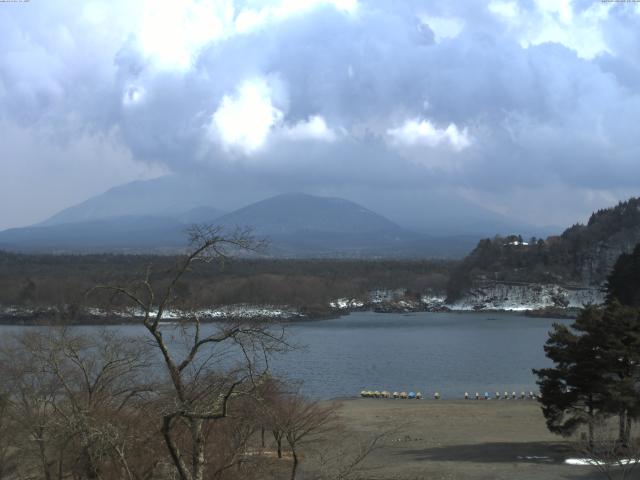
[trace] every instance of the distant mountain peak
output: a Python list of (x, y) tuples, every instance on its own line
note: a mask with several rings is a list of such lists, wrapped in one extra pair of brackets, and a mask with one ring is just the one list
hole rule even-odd
[(280, 234), (308, 231), (338, 232), (343, 233), (349, 232), (363, 234), (369, 232), (402, 231), (402, 228), (390, 220), (354, 202), (336, 197), (324, 197), (301, 193), (284, 193), (246, 206), (217, 219), (218, 223), (230, 226), (248, 226), (252, 227), (261, 234)]

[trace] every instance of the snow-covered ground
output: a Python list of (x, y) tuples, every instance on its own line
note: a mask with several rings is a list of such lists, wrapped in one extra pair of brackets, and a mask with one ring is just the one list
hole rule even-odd
[(572, 465), (585, 466), (590, 465), (594, 466), (615, 467), (626, 465), (631, 465), (640, 463), (640, 460), (636, 459), (620, 459), (616, 461), (612, 462), (604, 462), (593, 459), (587, 458), (570, 458), (565, 460), (564, 464)]
[(498, 283), (483, 287), (478, 287), (471, 290), (459, 300), (447, 306), (453, 310), (502, 310), (513, 311), (536, 310), (552, 307), (565, 308), (579, 308), (589, 304), (600, 304), (604, 302), (605, 293), (600, 289), (595, 287), (591, 288), (570, 288), (552, 284), (522, 285)]
[(364, 307), (365, 303), (364, 301), (353, 298), (349, 299), (350, 298), (339, 298), (329, 302), (329, 307), (340, 310), (351, 310), (360, 308)]
[(406, 294), (406, 289), (401, 288), (399, 289), (377, 289), (369, 292), (369, 302), (373, 304), (380, 303), (384, 303), (391, 302), (395, 300), (403, 298)]
[[(241, 304), (198, 310), (189, 312), (169, 309), (164, 311), (162, 317), (163, 321), (173, 321), (196, 315), (202, 320), (220, 320), (238, 318), (246, 319), (257, 318), (264, 318), (284, 320), (303, 318), (305, 316), (293, 308), (272, 306), (260, 306)], [(141, 318), (144, 314), (141, 309), (133, 309), (107, 310), (92, 307), (87, 309), (86, 313), (93, 317), (115, 317), (123, 319), (132, 318)], [(0, 306), (0, 316), (17, 317), (25, 318), (38, 313), (55, 313), (54, 308), (42, 309), (35, 309), (12, 306)], [(152, 312), (153, 317), (158, 312)]]
[(457, 301), (453, 303), (446, 303), (446, 295), (428, 294), (422, 295), (419, 300), (405, 297), (407, 291), (403, 289), (386, 290), (380, 289), (370, 292), (367, 300), (352, 298), (340, 298), (330, 302), (330, 307), (342, 311), (346, 311), (369, 308), (376, 311), (439, 311), (443, 310), (460, 311), (472, 311), (493, 310), (516, 311), (538, 310), (548, 308), (580, 308), (588, 304), (603, 304), (605, 293), (600, 288), (574, 287), (567, 287), (554, 284), (533, 284), (529, 285), (517, 284), (495, 283), (474, 288), (470, 290)]
[[(335, 312), (346, 312), (358, 310), (371, 310), (379, 312), (446, 311), (471, 311), (494, 310), (515, 311), (538, 310), (548, 308), (579, 308), (589, 304), (600, 304), (604, 302), (605, 296), (603, 290), (595, 287), (589, 288), (567, 287), (554, 284), (534, 284), (530, 285), (498, 283), (474, 287), (454, 303), (446, 303), (446, 296), (431, 293), (423, 294), (420, 298), (408, 297), (405, 289), (378, 289), (370, 292), (366, 298), (354, 298), (344, 297), (331, 300), (327, 306)], [(192, 312), (185, 312), (178, 310), (166, 310), (163, 314), (163, 321), (174, 321), (196, 314), (203, 320), (211, 320), (265, 318), (283, 320), (294, 320), (306, 317), (296, 308), (287, 306), (238, 304), (211, 308), (207, 308)], [(30, 309), (25, 307), (9, 306), (0, 306), (0, 317), (27, 320), (31, 317), (57, 313), (53, 308)], [(125, 319), (144, 316), (141, 309), (125, 309), (108, 311), (96, 308), (90, 308), (85, 311), (90, 317), (105, 317)]]

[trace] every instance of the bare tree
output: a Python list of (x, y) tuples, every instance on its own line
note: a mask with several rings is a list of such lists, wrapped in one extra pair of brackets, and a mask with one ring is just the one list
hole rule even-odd
[(285, 439), (290, 449), (292, 457), (291, 480), (295, 480), (300, 460), (300, 448), (305, 441), (317, 436), (327, 430), (331, 421), (333, 420), (336, 407), (332, 404), (324, 405), (318, 402), (309, 400), (298, 393), (280, 395), (276, 405), (269, 405), (270, 426), (276, 440), (278, 449), (278, 457), (281, 458), (281, 439)]
[(133, 472), (129, 460), (129, 452), (149, 443), (145, 439), (133, 447), (141, 433), (130, 429), (131, 407), (152, 389), (145, 380), (148, 375), (147, 349), (134, 341), (125, 342), (106, 331), (88, 337), (63, 328), (28, 331), (5, 343), (0, 352), (3, 366), (2, 377), (16, 430), (14, 447), (23, 453), (20, 469), (24, 477), (31, 478), (35, 475), (29, 472), (36, 466), (36, 478), (61, 479), (71, 474), (78, 478), (99, 479), (117, 472), (120, 478), (131, 480), (138, 478)]
[[(171, 310), (180, 302), (175, 290), (184, 276), (199, 262), (224, 261), (231, 252), (242, 250), (259, 250), (262, 246), (247, 230), (227, 233), (220, 227), (196, 226), (189, 231), (192, 249), (180, 262), (167, 284), (159, 286), (152, 281), (152, 268), (148, 267), (145, 278), (131, 286), (102, 285), (91, 290), (107, 290), (127, 299), (132, 307), (141, 313), (142, 324), (150, 336), (154, 347), (160, 352), (164, 368), (169, 380), (167, 388), (164, 392), (161, 433), (173, 464), (181, 480), (204, 480), (207, 462), (208, 424), (228, 417), (232, 399), (253, 394), (268, 366), (268, 355), (284, 346), (283, 331), (276, 332), (269, 323), (260, 321), (247, 322), (239, 321), (222, 322), (205, 329), (198, 314), (184, 308)], [(181, 348), (171, 348), (171, 336), (176, 334), (176, 327), (165, 325), (164, 320), (168, 312), (176, 323), (183, 342)], [(235, 361), (230, 364), (228, 348), (232, 348), (236, 351)]]
[(615, 430), (606, 419), (601, 418), (595, 421), (589, 430), (594, 433), (591, 441), (585, 434), (575, 444), (575, 450), (584, 462), (594, 467), (606, 480), (623, 480), (637, 477), (632, 475), (638, 470), (640, 463), (640, 437), (630, 438), (627, 442), (623, 442)]
[(4, 392), (0, 390), (0, 480), (6, 478), (13, 473), (16, 467), (16, 453), (14, 448), (10, 441), (13, 427), (11, 417), (9, 396)]

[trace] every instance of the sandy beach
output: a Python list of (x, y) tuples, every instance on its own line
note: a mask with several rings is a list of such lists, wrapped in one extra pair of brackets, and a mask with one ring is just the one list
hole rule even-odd
[(538, 403), (530, 400), (451, 401), (419, 400), (355, 399), (340, 401), (339, 414), (346, 432), (361, 435), (373, 434), (383, 431), (391, 432), (382, 447), (367, 458), (364, 478), (379, 479), (512, 479), (522, 480), (567, 479), (584, 480), (601, 478), (593, 467), (564, 465), (564, 459), (577, 456), (568, 441), (547, 431)]

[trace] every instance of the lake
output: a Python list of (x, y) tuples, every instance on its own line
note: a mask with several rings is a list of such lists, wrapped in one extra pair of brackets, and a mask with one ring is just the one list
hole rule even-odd
[(488, 392), (538, 391), (531, 369), (551, 365), (544, 355), (543, 346), (553, 322), (571, 323), (566, 320), (533, 318), (511, 313), (433, 313), (389, 314), (358, 312), (338, 319), (294, 324), (289, 332), (298, 343), (309, 345), (304, 352), (292, 352), (274, 362), (274, 369), (294, 379), (304, 380), (304, 390), (311, 395), (326, 398), (357, 395), (362, 389), (400, 391), (420, 391), (431, 396), (436, 390), (444, 398), (462, 398), (465, 391), (471, 394)]
[[(366, 312), (358, 312), (332, 320), (291, 323), (288, 329), (291, 342), (305, 347), (275, 358), (271, 362), (274, 372), (296, 381), (302, 381), (302, 391), (316, 398), (332, 398), (358, 395), (361, 390), (420, 391), (430, 397), (436, 390), (444, 398), (462, 398), (465, 391), (471, 394), (489, 392), (538, 391), (531, 369), (551, 365), (544, 355), (543, 346), (553, 322), (571, 323), (567, 320), (533, 318), (513, 313), (436, 313), (386, 314)], [(111, 327), (131, 336), (143, 333), (141, 325)], [(0, 333), (7, 333), (29, 327), (1, 326)], [(96, 327), (80, 327), (87, 330)]]

